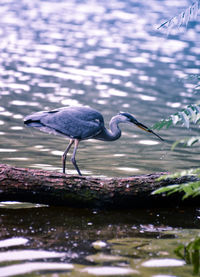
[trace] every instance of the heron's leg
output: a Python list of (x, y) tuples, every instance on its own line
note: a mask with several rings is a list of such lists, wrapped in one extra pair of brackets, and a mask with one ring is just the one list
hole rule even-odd
[(82, 176), (82, 175), (77, 165), (75, 158), (76, 152), (78, 147), (79, 141), (78, 139), (75, 139), (75, 145), (71, 160), (72, 163), (80, 176)]
[(65, 173), (66, 160), (67, 154), (71, 147), (74, 142), (73, 138), (72, 140), (71, 138), (70, 141), (66, 149), (63, 154), (62, 159), (63, 169), (63, 173)]

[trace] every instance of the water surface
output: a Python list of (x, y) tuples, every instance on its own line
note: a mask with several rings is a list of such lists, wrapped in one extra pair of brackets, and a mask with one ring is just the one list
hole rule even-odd
[[(175, 2), (171, 6), (170, 1), (114, 1), (32, 1), (18, 1), (12, 0), (2, 2), (0, 12), (0, 37), (1, 41), (0, 50), (0, 66), (1, 70), (0, 83), (1, 87), (0, 96), (1, 103), (0, 110), (0, 132), (1, 142), (0, 153), (2, 162), (18, 166), (24, 166), (61, 171), (60, 158), (67, 144), (67, 139), (51, 136), (24, 127), (23, 118), (28, 114), (42, 110), (48, 110), (71, 105), (88, 105), (99, 110), (105, 117), (106, 126), (113, 115), (121, 111), (127, 111), (133, 113), (138, 120), (150, 126), (160, 119), (168, 116), (189, 104), (198, 102), (200, 91), (195, 89), (198, 83), (199, 65), (199, 22), (190, 22), (187, 28), (183, 27), (174, 31), (168, 37), (156, 29), (162, 22), (171, 16), (179, 13), (189, 5), (191, 1)], [(112, 143), (93, 141), (82, 142), (77, 157), (80, 167), (84, 174), (103, 176), (125, 176), (133, 174), (148, 173), (154, 171), (169, 171), (197, 166), (199, 159), (199, 148), (170, 150), (171, 142), (189, 135), (197, 135), (198, 129), (194, 126), (189, 130), (179, 127), (160, 131), (160, 135), (166, 139), (167, 143), (162, 143), (152, 136), (133, 126), (122, 126), (123, 136), (120, 140)], [(69, 173), (75, 173), (74, 168), (69, 164)]]

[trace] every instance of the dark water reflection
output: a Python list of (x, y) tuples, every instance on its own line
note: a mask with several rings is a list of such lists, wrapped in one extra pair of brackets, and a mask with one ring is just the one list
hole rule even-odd
[[(4, 262), (3, 267), (10, 261), (18, 260), (18, 264), (26, 266), (23, 261), (35, 263), (58, 263), (61, 265), (73, 265), (73, 269), (69, 269), (73, 277), (82, 272), (83, 276), (88, 276), (87, 272), (93, 271), (97, 270), (97, 277), (99, 275), (98, 266), (102, 271), (104, 267), (108, 267), (115, 272), (113, 267), (126, 270), (132, 270), (131, 277), (135, 271), (144, 276), (151, 276), (144, 263), (153, 259), (169, 259), (168, 264), (174, 274), (183, 274), (180, 276), (188, 276), (182, 268), (184, 261), (180, 267), (170, 265), (171, 261), (180, 263), (180, 261), (173, 252), (175, 247), (179, 244), (185, 242), (198, 235), (199, 221), (199, 210), (191, 209), (158, 209), (119, 211), (106, 211), (52, 207), (46, 207), (28, 208), (23, 204), (5, 204), (6, 209), (1, 209), (1, 235), (0, 248), (4, 251), (0, 253), (0, 263)], [(160, 266), (158, 261), (151, 273), (156, 273), (156, 266), (161, 271), (168, 273), (166, 266)], [(7, 248), (5, 244), (7, 238), (13, 238), (13, 242), (7, 243)], [(22, 242), (17, 246), (15, 245), (17, 237)], [(3, 252), (5, 256), (1, 256)], [(7, 252), (7, 260), (5, 257)], [(189, 266), (188, 270), (192, 270)], [(111, 274), (115, 276), (118, 274)]]
[[(90, 105), (104, 114), (106, 123), (118, 111), (129, 111), (148, 126), (189, 104), (199, 102), (199, 90), (195, 89), (198, 84), (200, 57), (199, 21), (189, 22), (187, 29), (181, 27), (179, 31), (175, 30), (167, 38), (155, 28), (169, 17), (176, 15), (190, 5), (192, 1), (161, 1), (157, 0), (123, 1), (118, 0), (108, 1), (85, 0), (53, 1), (5, 0), (0, 2), (0, 142), (0, 161), (7, 164), (61, 171), (60, 158), (67, 142), (62, 138), (47, 135), (24, 127), (23, 122), (24, 116), (36, 111), (53, 109), (70, 105)], [(1, 204), (0, 276), (26, 275), (30, 272), (42, 272), (43, 276), (82, 276), (110, 274), (116, 276), (134, 275), (147, 276), (191, 276), (191, 266), (180, 265), (173, 251), (178, 244), (199, 235), (199, 210), (193, 209), (113, 211), (97, 211), (48, 207), (31, 208), (29, 204)], [(123, 176), (161, 171), (171, 171), (199, 166), (199, 147), (170, 150), (171, 142), (189, 135), (197, 135), (199, 129), (193, 125), (188, 131), (180, 126), (159, 132), (169, 142), (162, 144), (153, 137), (129, 126), (123, 126), (123, 138), (111, 144), (94, 141), (82, 142), (77, 158), (84, 174), (103, 176)], [(163, 261), (158, 262), (153, 268), (143, 265), (152, 258), (168, 258), (166, 267), (158, 267)], [(71, 164), (69, 172), (74, 173)]]

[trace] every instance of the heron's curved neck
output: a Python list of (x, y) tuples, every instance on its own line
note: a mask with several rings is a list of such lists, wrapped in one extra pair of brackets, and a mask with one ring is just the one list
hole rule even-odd
[(114, 118), (113, 116), (109, 124), (109, 126), (110, 130), (105, 129), (106, 136), (106, 140), (109, 141), (114, 141), (120, 138), (121, 134), (121, 131), (118, 125), (121, 122), (118, 116), (114, 116)]

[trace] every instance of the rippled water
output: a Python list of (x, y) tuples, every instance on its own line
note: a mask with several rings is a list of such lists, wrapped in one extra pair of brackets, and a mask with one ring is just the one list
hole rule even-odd
[[(104, 115), (107, 126), (111, 117), (121, 110), (133, 113), (138, 120), (149, 126), (188, 105), (199, 101), (199, 90), (195, 89), (198, 84), (200, 60), (200, 26), (198, 20), (189, 23), (187, 29), (183, 26), (179, 30), (175, 30), (167, 37), (156, 29), (161, 23), (182, 11), (192, 3), (188, 0), (180, 1), (159, 0), (143, 1), (120, 0), (104, 1), (87, 0), (83, 1), (5, 0), (0, 3), (0, 154), (0, 162), (22, 167), (42, 168), (49, 170), (61, 171), (61, 156), (67, 144), (65, 138), (48, 135), (23, 126), (23, 118), (28, 114), (42, 110), (48, 110), (71, 105), (88, 105), (99, 110)], [(199, 210), (142, 210), (106, 212), (47, 207), (37, 205), (14, 203), (1, 203), (0, 258), (0, 276), (25, 276), (32, 271), (31, 276), (41, 275), (46, 276), (80, 276), (121, 275), (162, 277), (167, 276), (191, 276), (192, 268), (174, 254), (174, 250), (179, 244), (197, 236), (199, 232)], [(161, 171), (171, 171), (199, 166), (199, 147), (170, 150), (172, 141), (191, 135), (197, 135), (199, 129), (193, 125), (188, 131), (180, 126), (158, 132), (168, 142), (162, 143), (152, 136), (130, 126), (122, 125), (123, 135), (121, 139), (111, 144), (92, 140), (81, 142), (77, 157), (78, 163), (83, 174), (103, 176), (123, 176)], [(68, 173), (76, 173), (70, 163)]]
[[(199, 94), (195, 87), (198, 83), (199, 65), (199, 32), (200, 28), (197, 22), (189, 23), (187, 30), (183, 26), (178, 33), (167, 37), (156, 29), (165, 19), (177, 14), (189, 5), (190, 1), (175, 2), (165, 1), (107, 1), (27, 1), (10, 0), (1, 2), (0, 17), (0, 67), (1, 71), (0, 82), (1, 89), (0, 94), (0, 134), (1, 140), (0, 153), (2, 162), (18, 166), (26, 166), (61, 171), (61, 165), (60, 158), (67, 144), (65, 139), (44, 134), (36, 130), (27, 129), (23, 125), (23, 119), (25, 115), (42, 110), (47, 110), (70, 105), (89, 105), (99, 110), (105, 117), (106, 122), (119, 111), (128, 111), (132, 113), (141, 121), (150, 126), (158, 120), (198, 100)], [(129, 126), (122, 126), (123, 136), (120, 140), (112, 143), (93, 141), (82, 142), (77, 157), (80, 167), (85, 175), (123, 176), (138, 173), (148, 173), (154, 171), (169, 171), (196, 166), (199, 159), (199, 148), (170, 151), (171, 142), (191, 134), (197, 134), (197, 128), (194, 127), (189, 131), (179, 127), (160, 131), (160, 134), (168, 141), (163, 144), (154, 137), (136, 128)], [(69, 173), (75, 173), (73, 167), (69, 164)]]

